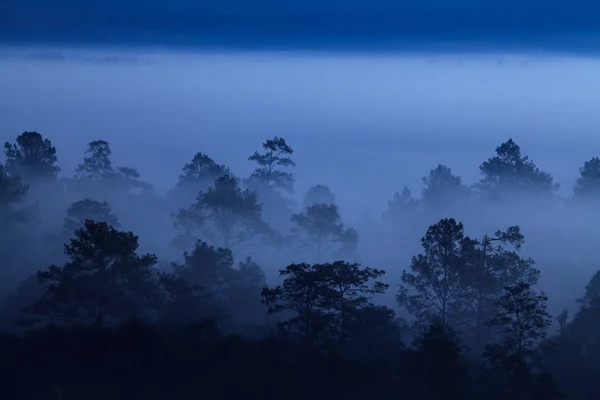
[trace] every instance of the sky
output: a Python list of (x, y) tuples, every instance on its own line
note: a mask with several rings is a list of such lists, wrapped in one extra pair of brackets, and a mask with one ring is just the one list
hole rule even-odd
[(472, 46), (486, 47), (491, 44), (518, 47), (588, 51), (597, 49), (600, 13), (595, 0), (417, 0), (315, 0), (293, 1), (267, 0), (98, 0), (80, 1), (76, 0), (1, 0), (0, 5), (0, 42), (50, 42), (131, 44), (150, 43), (215, 46), (230, 48), (329, 48), (334, 47), (383, 48), (393, 46), (428, 46), (468, 41)]

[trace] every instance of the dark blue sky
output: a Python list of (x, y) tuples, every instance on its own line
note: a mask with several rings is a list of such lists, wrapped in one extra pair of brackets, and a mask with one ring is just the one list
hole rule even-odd
[(589, 38), (600, 31), (600, 5), (597, 0), (416, 0), (412, 1), (392, 0), (305, 0), (301, 1), (267, 0), (8, 0), (0, 0), (0, 39), (4, 42), (28, 41), (67, 42), (119, 42), (124, 43), (221, 45), (235, 47), (271, 47), (386, 46), (438, 41), (468, 41), (485, 45), (506, 44), (518, 46), (569, 47), (594, 47), (595, 43)]

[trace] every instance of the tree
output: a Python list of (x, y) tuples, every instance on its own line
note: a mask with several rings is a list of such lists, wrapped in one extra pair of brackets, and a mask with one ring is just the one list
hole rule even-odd
[(229, 168), (222, 164), (218, 164), (211, 158), (207, 155), (202, 153), (196, 153), (191, 161), (185, 164), (179, 177), (176, 187), (169, 192), (170, 197), (175, 197), (177, 203), (186, 206), (192, 203), (196, 196), (201, 191), (206, 191), (218, 179), (226, 175), (231, 174)]
[(413, 343), (414, 349), (412, 353), (411, 367), (417, 370), (417, 378), (420, 382), (421, 394), (420, 398), (433, 399), (460, 399), (468, 398), (468, 388), (470, 381), (466, 362), (456, 334), (449, 326), (439, 323), (432, 323), (426, 327), (423, 333), (416, 338)]
[[(17, 176), (12, 176), (7, 173), (3, 165), (0, 163), (0, 212), (7, 213), (15, 205), (20, 203), (24, 200), (28, 190), (28, 185), (22, 183), (20, 178)], [(3, 215), (2, 222), (7, 221)]]
[(229, 295), (233, 309), (234, 318), (239, 321), (249, 323), (257, 320), (264, 315), (264, 307), (261, 302), (261, 298), (260, 294), (263, 288), (267, 287), (265, 275), (261, 267), (249, 257), (239, 262)]
[(517, 199), (525, 195), (552, 195), (558, 190), (559, 185), (554, 183), (553, 178), (549, 173), (541, 170), (526, 156), (522, 156), (520, 148), (513, 140), (509, 140), (496, 148), (497, 155), (482, 163), (479, 170), (483, 176), (477, 186), (478, 191), (491, 200), (510, 199)]
[(421, 202), (413, 197), (411, 191), (405, 186), (401, 192), (397, 192), (393, 195), (392, 199), (388, 201), (388, 209), (383, 213), (382, 217), (384, 222), (395, 230), (399, 232), (402, 237), (408, 238), (414, 231), (416, 224), (416, 218), (421, 206)]
[(538, 345), (545, 336), (547, 330), (551, 323), (551, 319), (546, 310), (547, 297), (543, 294), (536, 294), (529, 283), (520, 282), (505, 288), (505, 292), (498, 301), (499, 311), (487, 324), (491, 326), (500, 328), (504, 334), (501, 344), (508, 354), (517, 354), (525, 359), (538, 354)]
[(499, 309), (498, 314), (487, 323), (491, 326), (500, 329), (504, 335), (499, 343), (491, 343), (487, 345), (484, 354), (483, 382), (489, 394), (488, 398), (499, 399), (560, 399), (564, 398), (553, 376), (538, 364), (540, 353), (540, 346), (552, 321), (546, 310), (547, 297), (543, 294), (537, 295), (527, 282), (519, 282), (505, 288), (505, 292), (498, 301)]
[(594, 157), (585, 163), (579, 170), (579, 176), (576, 181), (576, 185), (574, 187), (574, 199), (579, 201), (592, 200), (597, 200), (600, 196), (600, 158)]
[(86, 220), (92, 220), (98, 222), (106, 222), (108, 226), (116, 228), (120, 225), (116, 216), (112, 213), (110, 205), (106, 202), (100, 202), (88, 199), (73, 202), (67, 210), (67, 214), (64, 220), (63, 227), (63, 231), (70, 236), (77, 230), (84, 226)]
[(356, 318), (360, 317), (360, 311), (372, 306), (368, 299), (376, 294), (383, 294), (389, 285), (373, 280), (382, 276), (385, 271), (360, 266), (359, 264), (337, 261), (329, 264), (292, 264), (279, 271), (281, 276), (286, 277), (281, 286), (262, 289), (263, 302), (267, 305), (269, 314), (284, 312), (291, 313), (291, 317), (281, 325), (290, 333), (298, 335), (311, 344), (325, 343), (328, 339), (347, 340), (351, 337)]
[(202, 296), (204, 315), (223, 322), (227, 317), (231, 317), (235, 320), (249, 322), (259, 315), (258, 306), (262, 308), (259, 295), (262, 288), (266, 286), (264, 274), (261, 268), (248, 257), (235, 268), (232, 254), (230, 250), (222, 248), (215, 248), (198, 240), (193, 251), (184, 253), (184, 264), (173, 264), (173, 272), (175, 276), (183, 279), (194, 287), (197, 294)]
[(112, 151), (109, 142), (102, 140), (95, 140), (88, 144), (83, 163), (76, 167), (77, 178), (82, 179), (99, 180), (111, 177), (113, 177), (116, 172), (113, 166), (111, 158)]
[(0, 294), (12, 284), (11, 279), (15, 279), (15, 271), (11, 267), (23, 262), (21, 256), (30, 253), (21, 247), (25, 244), (30, 243), (28, 234), (26, 238), (20, 228), (31, 219), (31, 210), (24, 206), (24, 201), (29, 189), (27, 185), (23, 184), (18, 176), (12, 176), (6, 173), (4, 167), (0, 162), (0, 278)]
[(445, 212), (454, 211), (455, 206), (462, 205), (469, 199), (469, 188), (463, 185), (461, 178), (452, 174), (451, 169), (444, 165), (439, 165), (434, 169), (430, 170), (428, 176), (421, 178), (425, 186), (422, 192), (421, 202), (424, 208), (430, 212)]
[(285, 139), (276, 136), (273, 139), (267, 140), (263, 143), (264, 154), (257, 151), (247, 159), (258, 164), (257, 168), (253, 172), (248, 179), (250, 185), (258, 189), (266, 187), (278, 190), (282, 190), (289, 193), (293, 193), (293, 188), (294, 178), (292, 173), (286, 172), (279, 168), (295, 167), (295, 163), (290, 157), (293, 153), (293, 149), (286, 143)]
[(178, 327), (209, 320), (217, 324), (220, 310), (215, 307), (215, 299), (199, 286), (193, 284), (184, 278), (175, 273), (167, 272), (163, 272), (158, 275), (158, 282), (163, 291), (165, 297), (165, 301), (162, 309), (162, 323), (168, 327)]
[(600, 271), (597, 271), (592, 277), (588, 284), (586, 285), (585, 290), (584, 296), (576, 300), (582, 308), (596, 308), (600, 309)]
[(508, 352), (504, 346), (497, 344), (487, 345), (483, 357), (482, 370), (479, 379), (481, 398), (497, 400), (556, 400), (564, 398), (553, 376), (544, 370), (536, 373), (533, 369), (520, 354)]
[(336, 202), (335, 194), (331, 191), (329, 187), (325, 185), (318, 184), (310, 187), (307, 191), (304, 196), (303, 203), (303, 208), (305, 209), (315, 204), (337, 205)]
[(492, 236), (484, 235), (481, 241), (470, 240), (465, 255), (467, 259), (467, 279), (474, 292), (473, 304), (474, 308), (473, 335), (474, 346), (478, 351), (487, 341), (487, 327), (485, 322), (497, 312), (497, 301), (502, 294), (506, 286), (513, 285), (519, 282), (526, 282), (534, 286), (539, 278), (540, 271), (534, 268), (534, 262), (531, 258), (525, 259), (520, 257), (518, 253), (524, 243), (524, 238), (518, 226), (513, 226), (504, 231), (499, 230)]
[(119, 191), (126, 193), (140, 192), (146, 194), (151, 190), (151, 185), (140, 180), (140, 174), (136, 169), (128, 167), (114, 167), (111, 158), (112, 152), (109, 142), (102, 140), (95, 140), (88, 144), (83, 163), (77, 166), (75, 178), (75, 182), (86, 194), (91, 191), (99, 194), (102, 193), (106, 195), (107, 186), (113, 191)]
[(175, 274), (205, 291), (215, 298), (221, 298), (225, 297), (225, 291), (231, 284), (235, 273), (233, 257), (231, 251), (225, 248), (216, 248), (198, 240), (192, 252), (184, 252), (184, 264), (173, 264)]
[[(185, 308), (177, 310), (181, 320), (185, 314), (185, 321), (189, 323), (202, 317), (209, 317), (216, 321), (221, 321), (225, 319), (225, 315), (231, 311), (228, 296), (228, 291), (234, 280), (234, 276), (236, 272), (233, 268), (234, 263), (231, 251), (223, 248), (215, 248), (201, 241), (197, 241), (192, 252), (185, 252), (183, 264), (172, 263), (173, 276), (184, 281), (170, 283), (172, 288), (177, 283), (184, 292), (185, 296), (179, 296), (176, 302), (179, 306)], [(182, 299), (186, 299), (186, 303), (182, 303)], [(185, 286), (186, 282), (189, 286)]]
[(60, 169), (57, 165), (57, 161), (56, 150), (49, 139), (44, 139), (40, 133), (34, 131), (30, 132), (26, 131), (19, 135), (15, 144), (5, 143), (6, 167), (6, 173), (13, 176), (20, 176), (24, 182), (29, 182), (47, 180), (55, 180)]
[(303, 247), (314, 251), (315, 260), (318, 262), (323, 260), (328, 256), (332, 254), (352, 254), (356, 248), (358, 241), (358, 236), (356, 232), (353, 228), (347, 228), (343, 225), (336, 206), (319, 203), (309, 207), (302, 213), (294, 214), (291, 219), (297, 226), (293, 231), (294, 235), (299, 239)]
[(46, 291), (42, 298), (31, 307), (28, 312), (43, 319), (71, 325), (95, 325), (100, 327), (122, 322), (132, 317), (142, 317), (146, 312), (159, 307), (159, 292), (157, 280), (152, 268), (156, 263), (156, 256), (149, 254), (141, 255), (135, 254), (138, 247), (138, 237), (132, 233), (118, 231), (106, 223), (87, 220), (83, 228), (76, 231), (74, 239), (64, 246), (66, 255), (71, 259), (61, 267), (52, 265), (46, 270), (38, 272), (38, 281), (46, 287)]
[(410, 271), (402, 271), (402, 282), (396, 299), (401, 306), (406, 307), (419, 323), (428, 324), (437, 321), (443, 325), (457, 329), (463, 329), (469, 318), (469, 301), (471, 297), (471, 292), (466, 282), (466, 268), (463, 251), (466, 240), (463, 225), (451, 218), (442, 220), (428, 228), (426, 235), (421, 240), (423, 253), (413, 257), (410, 266)]
[(191, 240), (196, 241), (200, 235), (214, 245), (235, 251), (239, 251), (252, 244), (253, 239), (266, 237), (272, 234), (271, 230), (262, 219), (262, 207), (259, 203), (255, 192), (240, 187), (238, 179), (231, 175), (226, 175), (216, 180), (214, 185), (205, 192), (200, 192), (197, 197), (197, 202), (188, 208), (180, 210), (172, 216), (176, 227), (183, 228), (184, 232), (175, 240), (186, 248)]
[(246, 185), (256, 192), (263, 206), (263, 217), (270, 225), (281, 232), (289, 230), (290, 226), (289, 218), (293, 212), (294, 202), (290, 195), (294, 193), (294, 177), (292, 173), (285, 170), (296, 166), (291, 157), (293, 150), (283, 138), (275, 137), (263, 143), (264, 153), (256, 152), (247, 159), (256, 163), (257, 167), (245, 181)]
[(544, 360), (553, 367), (554, 372), (564, 386), (565, 391), (577, 392), (582, 393), (580, 397), (597, 398), (600, 394), (600, 387), (596, 381), (590, 381), (589, 377), (600, 375), (600, 337), (598, 333), (600, 329), (600, 272), (596, 272), (592, 277), (587, 285), (583, 296), (577, 300), (580, 306), (572, 319), (560, 330), (559, 334), (554, 340), (555, 345), (545, 349)]

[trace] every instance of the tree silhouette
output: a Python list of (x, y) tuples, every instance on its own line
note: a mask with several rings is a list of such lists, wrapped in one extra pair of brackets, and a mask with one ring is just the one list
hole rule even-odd
[(116, 216), (112, 213), (110, 205), (106, 202), (100, 202), (88, 199), (84, 199), (74, 202), (67, 210), (67, 214), (63, 223), (63, 231), (70, 236), (77, 230), (84, 226), (86, 220), (92, 220), (98, 222), (106, 222), (108, 226), (116, 228), (120, 225)]
[[(188, 322), (203, 315), (218, 320), (225, 320), (225, 314), (231, 313), (231, 306), (229, 302), (229, 292), (234, 281), (236, 272), (233, 267), (234, 263), (231, 251), (223, 248), (215, 248), (201, 241), (197, 241), (192, 252), (185, 252), (183, 264), (173, 263), (173, 272), (175, 276), (180, 278), (192, 285), (193, 291), (189, 291), (188, 300), (197, 299), (192, 303), (193, 307), (188, 312)], [(202, 308), (198, 309), (198, 299), (202, 299)]]
[(75, 187), (80, 189), (84, 193), (94, 193), (106, 195), (107, 188), (124, 193), (132, 193), (136, 192), (147, 193), (151, 190), (151, 185), (140, 180), (140, 174), (136, 169), (128, 167), (114, 167), (111, 159), (112, 151), (110, 144), (106, 141), (102, 140), (96, 140), (89, 143), (85, 152), (83, 163), (77, 166), (74, 181)]
[(263, 288), (267, 287), (265, 275), (261, 267), (249, 257), (239, 262), (229, 293), (230, 302), (234, 319), (241, 322), (249, 324), (260, 320), (264, 315), (264, 307), (261, 302), (261, 298), (260, 294)]
[(574, 187), (574, 199), (580, 201), (596, 201), (600, 196), (600, 158), (594, 157), (585, 163), (579, 170), (579, 176), (576, 180), (576, 184)]
[(382, 216), (383, 221), (395, 231), (402, 239), (409, 239), (414, 232), (418, 221), (417, 220), (421, 206), (421, 202), (413, 197), (411, 191), (405, 186), (401, 192), (397, 192), (393, 195), (392, 199), (388, 201), (388, 207)]
[(452, 212), (458, 206), (464, 206), (469, 197), (469, 188), (463, 185), (461, 178), (453, 174), (450, 168), (444, 165), (439, 165), (434, 169), (430, 170), (429, 174), (421, 180), (425, 186), (422, 192), (421, 202), (424, 209), (430, 212)]
[(175, 274), (208, 292), (216, 298), (221, 298), (225, 296), (225, 291), (231, 284), (235, 273), (233, 257), (231, 251), (225, 248), (215, 248), (199, 240), (195, 246), (192, 252), (184, 252), (184, 263), (180, 265), (176, 264), (173, 265)]
[(156, 263), (156, 256), (149, 254), (137, 256), (138, 238), (132, 232), (120, 232), (105, 223), (87, 220), (83, 228), (76, 231), (75, 238), (65, 245), (65, 253), (71, 259), (61, 267), (53, 265), (46, 270), (38, 272), (38, 281), (47, 287), (44, 296), (29, 309), (30, 313), (46, 320), (73, 325), (95, 325), (100, 327), (121, 322), (132, 317), (139, 317), (158, 306), (158, 288), (156, 278), (152, 268)]
[(247, 159), (254, 162), (258, 165), (244, 183), (252, 190), (256, 192), (263, 207), (263, 217), (270, 225), (281, 232), (289, 230), (291, 225), (289, 219), (293, 211), (294, 201), (291, 196), (294, 192), (294, 177), (292, 173), (285, 170), (296, 166), (291, 157), (293, 150), (282, 137), (274, 137), (273, 139), (267, 140), (263, 143), (263, 153), (256, 152)]
[(23, 269), (19, 264), (25, 262), (22, 258), (30, 249), (22, 247), (31, 243), (30, 234), (21, 230), (32, 217), (32, 210), (24, 203), (29, 187), (22, 183), (18, 176), (11, 176), (5, 172), (4, 166), (0, 163), (0, 293), (5, 290), (12, 284), (11, 280), (18, 276), (17, 272), (16, 267), (20, 266), (22, 271)]
[(474, 318), (473, 324), (474, 344), (477, 351), (483, 346), (488, 334), (485, 322), (497, 312), (497, 301), (502, 294), (506, 286), (515, 284), (519, 282), (526, 282), (532, 285), (536, 284), (539, 278), (540, 271), (534, 268), (534, 260), (521, 258), (518, 253), (524, 242), (524, 238), (518, 226), (513, 226), (504, 231), (498, 231), (492, 236), (484, 235), (480, 242), (471, 239), (467, 255), (468, 259), (467, 279), (473, 290)]
[(256, 152), (247, 159), (258, 164), (257, 168), (253, 171), (248, 180), (249, 185), (259, 190), (266, 187), (293, 193), (293, 188), (294, 178), (292, 173), (286, 172), (279, 168), (295, 167), (295, 163), (290, 157), (293, 153), (293, 149), (286, 143), (285, 139), (276, 136), (272, 139), (266, 140), (263, 144), (264, 153)]
[(262, 219), (262, 206), (258, 202), (256, 193), (240, 187), (238, 179), (231, 175), (226, 175), (216, 180), (214, 185), (205, 192), (200, 192), (197, 197), (197, 202), (188, 208), (180, 210), (172, 215), (175, 225), (185, 231), (175, 241), (186, 248), (191, 241), (197, 240), (200, 236), (216, 246), (226, 248), (235, 252), (240, 251), (252, 244), (258, 239), (265, 238), (272, 234), (271, 230)]
[(293, 214), (292, 221), (297, 225), (293, 230), (293, 234), (298, 238), (302, 246), (312, 251), (317, 262), (322, 261), (328, 256), (338, 254), (352, 254), (356, 248), (358, 241), (358, 236), (356, 232), (353, 228), (347, 228), (343, 225), (336, 206), (321, 203), (310, 206), (303, 213)]
[(113, 166), (111, 158), (112, 151), (109, 142), (102, 140), (96, 140), (89, 143), (85, 152), (85, 156), (82, 164), (78, 165), (76, 169), (77, 177), (79, 179), (101, 180), (102, 179), (113, 177), (116, 172), (115, 168)]
[(419, 323), (426, 324), (437, 321), (443, 325), (457, 329), (463, 329), (469, 317), (469, 301), (471, 297), (471, 292), (466, 282), (466, 267), (463, 248), (466, 242), (462, 223), (458, 223), (453, 219), (442, 219), (436, 224), (429, 227), (426, 234), (421, 240), (423, 253), (413, 257), (410, 267), (410, 271), (402, 271), (402, 282), (396, 299), (400, 305), (406, 307)]
[(28, 190), (28, 185), (22, 183), (18, 176), (9, 175), (2, 164), (0, 164), (0, 210), (6, 212), (11, 207), (22, 202), (24, 200)]
[(597, 271), (592, 277), (588, 284), (586, 285), (584, 294), (581, 298), (577, 299), (578, 304), (584, 308), (591, 308), (593, 307), (600, 308), (600, 271)]
[(169, 192), (169, 196), (175, 199), (177, 204), (187, 206), (192, 203), (197, 195), (200, 191), (205, 192), (218, 179), (226, 175), (231, 175), (229, 168), (222, 164), (218, 164), (211, 158), (207, 155), (202, 153), (196, 153), (191, 161), (185, 164), (179, 177), (176, 187)]
[(232, 254), (230, 250), (222, 248), (215, 248), (198, 240), (193, 251), (184, 253), (184, 264), (173, 263), (173, 269), (174, 275), (183, 279), (194, 287), (197, 293), (203, 296), (203, 315), (222, 321), (230, 317), (238, 321), (252, 321), (260, 314), (264, 315), (264, 310), (260, 303), (260, 291), (266, 286), (264, 273), (260, 267), (248, 257), (235, 268)]
[(476, 186), (479, 192), (490, 200), (511, 199), (517, 199), (525, 195), (550, 195), (555, 193), (560, 186), (554, 183), (552, 176), (548, 173), (539, 169), (527, 156), (522, 156), (520, 148), (513, 140), (509, 140), (496, 148), (497, 155), (482, 163), (479, 169), (483, 177)]
[(283, 285), (272, 288), (265, 288), (262, 292), (263, 302), (267, 305), (269, 313), (291, 312), (291, 317), (281, 325), (290, 333), (300, 335), (304, 341), (314, 344), (323, 343), (329, 338), (348, 339), (351, 335), (354, 322), (359, 315), (359, 311), (371, 306), (369, 300), (372, 295), (384, 293), (389, 285), (373, 280), (382, 276), (384, 271), (360, 266), (359, 264), (338, 261), (328, 264), (292, 264), (279, 271), (281, 276), (285, 277)]
[(309, 188), (305, 194), (303, 200), (303, 208), (305, 209), (313, 205), (318, 204), (337, 205), (336, 202), (335, 194), (331, 191), (329, 187), (325, 185), (317, 184)]
[(5, 143), (6, 166), (5, 167), (7, 173), (14, 176), (20, 176), (24, 182), (29, 182), (47, 180), (55, 180), (60, 169), (57, 164), (56, 150), (49, 139), (44, 139), (40, 133), (34, 131), (30, 132), (24, 132), (18, 136), (15, 144)]
[(505, 288), (505, 292), (498, 302), (499, 310), (497, 315), (487, 323), (501, 330), (503, 335), (499, 343), (491, 343), (487, 345), (484, 354), (483, 382), (491, 398), (506, 399), (560, 399), (564, 398), (553, 377), (544, 368), (540, 369), (539, 359), (540, 353), (540, 345), (545, 337), (547, 328), (551, 325), (551, 319), (546, 310), (547, 297), (543, 293), (538, 296), (527, 282), (520, 282)]
[(418, 378), (421, 391), (421, 398), (434, 399), (441, 399), (446, 398), (450, 399), (467, 398), (470, 381), (467, 364), (462, 351), (457, 334), (448, 326), (440, 323), (432, 323), (425, 328), (424, 332), (415, 339), (413, 343), (414, 351), (411, 366), (419, 372)]
[(547, 297), (543, 293), (538, 295), (532, 290), (531, 285), (525, 282), (520, 282), (505, 288), (505, 292), (498, 301), (499, 309), (498, 314), (487, 323), (491, 326), (498, 327), (505, 332), (501, 344), (509, 354), (516, 354), (524, 358), (531, 357), (537, 355), (539, 345), (551, 323), (551, 319), (546, 310)]

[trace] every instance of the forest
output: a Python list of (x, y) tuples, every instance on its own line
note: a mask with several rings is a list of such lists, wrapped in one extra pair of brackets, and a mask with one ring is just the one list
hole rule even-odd
[[(551, 174), (536, 165), (512, 138), (501, 144), (479, 165), (480, 181), (468, 185), (446, 165), (437, 165), (422, 179), (423, 187), (413, 191), (399, 183), (381, 216), (366, 211), (358, 221), (349, 221), (327, 182), (317, 182), (304, 193), (295, 191), (293, 144), (277, 136), (247, 151), (254, 171), (244, 178), (201, 151), (182, 163), (181, 172), (168, 192), (159, 192), (132, 166), (114, 166), (109, 142), (97, 139), (88, 144), (73, 175), (62, 174), (58, 152), (49, 138), (29, 130), (4, 145), (5, 160), (0, 165), (0, 353), (3, 398), (12, 399), (312, 399), (476, 399), (509, 400), (600, 399), (600, 275), (595, 264), (598, 237), (594, 230), (600, 195), (600, 157), (583, 162), (573, 189), (565, 197)], [(585, 274), (585, 283), (574, 289), (568, 282), (576, 274)], [(386, 171), (388, 179), (395, 180), (394, 171)]]

